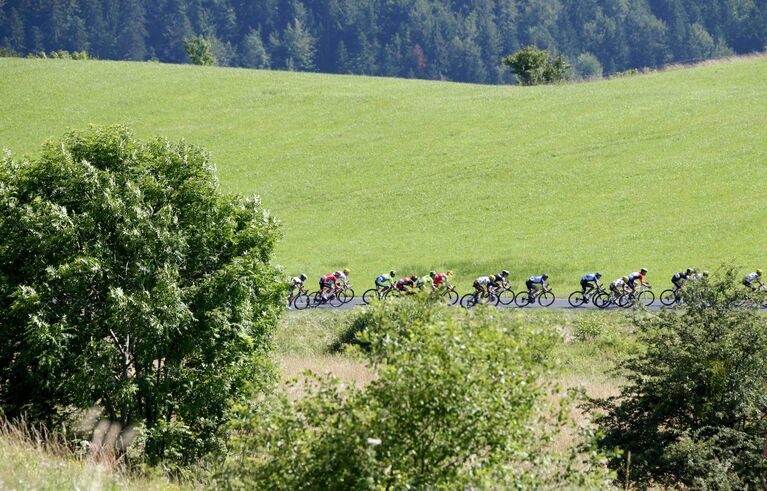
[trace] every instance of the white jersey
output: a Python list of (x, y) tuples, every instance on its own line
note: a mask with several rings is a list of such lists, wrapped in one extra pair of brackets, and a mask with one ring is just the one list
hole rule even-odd
[(745, 277), (744, 281), (750, 283), (751, 283), (758, 280), (759, 276), (756, 272), (753, 272)]
[(291, 284), (296, 286), (304, 284), (300, 277), (292, 277), (290, 280)]
[(623, 280), (622, 278), (614, 281), (611, 285), (612, 286), (619, 289), (624, 287), (626, 284)]
[(482, 285), (488, 285), (492, 283), (489, 277), (488, 276), (485, 276), (477, 278), (476, 282)]

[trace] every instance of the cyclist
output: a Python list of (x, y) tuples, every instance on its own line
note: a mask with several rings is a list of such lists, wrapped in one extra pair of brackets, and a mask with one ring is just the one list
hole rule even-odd
[(415, 288), (416, 283), (418, 280), (417, 276), (414, 275), (409, 277), (405, 277), (399, 280), (395, 285), (397, 290), (408, 293), (413, 293)]
[(504, 270), (500, 273), (495, 275), (496, 276), (496, 280), (500, 285), (500, 287), (504, 288), (508, 288), (508, 283), (507, 279), (509, 275), (510, 274), (508, 270)]
[(628, 281), (628, 277), (624, 275), (624, 277), (617, 279), (610, 284), (609, 288), (612, 294), (615, 301), (621, 298), (626, 292), (626, 286)]
[(375, 284), (376, 288), (379, 292), (387, 289), (392, 287), (386, 283), (388, 283), (393, 281), (397, 273), (393, 270), (387, 274), (385, 273), (378, 276), (375, 280)]
[(437, 289), (443, 287), (450, 288), (449, 280), (453, 275), (453, 271), (449, 271), (446, 273), (436, 273), (432, 272), (433, 276), (431, 276), (434, 288)]
[(493, 275), (479, 277), (473, 281), (473, 286), (475, 290), (475, 294), (479, 296), (488, 296), (498, 286), (497, 282), (497, 278)]
[(303, 282), (308, 278), (305, 273), (301, 273), (299, 277), (293, 277), (289, 279), (290, 286), (288, 304), (289, 307), (298, 295), (295, 292), (297, 289), (299, 294), (304, 290), (303, 286), (304, 286)]
[(764, 284), (761, 279), (764, 272), (760, 269), (757, 269), (755, 272), (751, 273), (744, 278), (742, 284), (747, 287), (751, 288), (752, 291), (756, 291), (758, 289), (754, 285), (755, 282), (760, 287), (764, 287)]
[(546, 280), (550, 277), (545, 273), (541, 274), (543, 275), (530, 277), (526, 282), (526, 285), (531, 301), (533, 300), (535, 294), (539, 288), (539, 284), (541, 289), (545, 290), (547, 289)]
[(342, 287), (345, 287), (349, 285), (349, 283), (348, 276), (350, 272), (350, 268), (344, 268), (343, 271), (333, 273), (339, 275), (337, 276), (336, 276)]
[(602, 285), (600, 284), (599, 280), (602, 276), (600, 272), (596, 272), (596, 273), (584, 275), (581, 279), (580, 282), (582, 288), (583, 302), (586, 303), (588, 302), (588, 294), (592, 292), (595, 289), (601, 289)]
[(327, 300), (327, 294), (334, 290), (335, 290), (337, 282), (341, 274), (341, 273), (337, 271), (334, 273), (328, 273), (320, 278), (319, 282), (320, 286), (321, 297), (323, 301)]
[(637, 284), (636, 286), (637, 279), (640, 283), (640, 285), (648, 288), (652, 288), (644, 279), (648, 272), (647, 268), (643, 268), (638, 272), (634, 272), (629, 274), (626, 284), (628, 288), (632, 294), (636, 292)]
[(435, 287), (433, 281), (433, 277), (437, 274), (433, 271), (426, 275), (423, 276), (417, 279), (417, 288), (422, 290), (428, 285), (432, 290), (436, 288)]
[(671, 280), (674, 285), (676, 291), (680, 290), (685, 281), (689, 281), (695, 277), (696, 271), (692, 268), (688, 268), (687, 270), (682, 272), (678, 272), (674, 274)]

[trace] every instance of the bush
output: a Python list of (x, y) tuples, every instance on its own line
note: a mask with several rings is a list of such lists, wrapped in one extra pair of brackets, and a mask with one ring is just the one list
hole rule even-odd
[(183, 42), (187, 56), (192, 64), (205, 66), (216, 65), (217, 61), (210, 41), (203, 37), (188, 37), (183, 40)]
[(553, 57), (545, 50), (541, 50), (536, 47), (531, 45), (524, 48), (503, 59), (503, 64), (509, 67), (516, 76), (519, 83), (523, 85), (535, 85), (557, 83), (566, 81), (570, 78), (572, 67), (568, 64), (563, 55)]
[(20, 54), (15, 51), (12, 49), (5, 47), (0, 47), (0, 58), (5, 57), (20, 57)]
[[(237, 407), (231, 456), (218, 472), (224, 486), (251, 489), (379, 489), (540, 486), (564, 482), (581, 482), (598, 485), (606, 482), (600, 466), (587, 467), (599, 461), (599, 454), (558, 456), (545, 447), (568, 407), (547, 413), (547, 387), (537, 380), (542, 354), (557, 336), (531, 330), (518, 323), (499, 323), (488, 310), (465, 318), (441, 305), (420, 299), (380, 304), (359, 315), (366, 325), (361, 337), (375, 378), (366, 388), (346, 387), (333, 378), (309, 377), (303, 398), (293, 401), (284, 396)], [(553, 426), (543, 429), (544, 421)]]
[(96, 406), (119, 425), (143, 427), (149, 457), (189, 461), (221, 444), (218, 428), (225, 422), (225, 412), (246, 381), (270, 379), (268, 343), (284, 303), (284, 286), (276, 280), (277, 271), (269, 263), (278, 234), (274, 221), (255, 198), (221, 195), (209, 156), (200, 148), (160, 139), (140, 143), (127, 128), (117, 126), (70, 133), (45, 145), (39, 160), (14, 161), (7, 154), (0, 165), (0, 406), (10, 418), (26, 415), (32, 421), (57, 426), (76, 416), (78, 411)]
[(586, 52), (579, 55), (575, 63), (575, 71), (578, 77), (579, 78), (585, 80), (594, 80), (602, 78), (604, 71), (603, 67), (596, 56), (591, 53)]
[(683, 485), (701, 488), (739, 489), (764, 487), (767, 463), (762, 454), (767, 423), (763, 416), (767, 411), (767, 319), (753, 308), (739, 307), (747, 299), (732, 270), (724, 270), (717, 279), (699, 281), (684, 289), (685, 308), (684, 312), (666, 311), (640, 319), (638, 336), (647, 349), (626, 362), (628, 383), (617, 397), (596, 401), (596, 406), (607, 411), (599, 422), (605, 434), (600, 443), (604, 449), (618, 448), (631, 453), (631, 465), (626, 477), (627, 457), (612, 459), (611, 465), (628, 479), (639, 484), (654, 482), (670, 486)]

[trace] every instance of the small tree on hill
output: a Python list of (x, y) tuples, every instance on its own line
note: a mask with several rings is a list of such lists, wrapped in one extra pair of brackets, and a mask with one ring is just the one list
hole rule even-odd
[(205, 66), (214, 65), (217, 63), (211, 44), (208, 40), (203, 37), (196, 36), (196, 37), (185, 38), (183, 42), (188, 58), (192, 64)]
[(108, 418), (124, 426), (144, 426), (148, 456), (189, 461), (222, 443), (219, 430), (230, 402), (238, 397), (243, 383), (270, 377), (268, 353), (270, 336), (282, 308), (284, 289), (275, 279), (277, 272), (269, 263), (278, 234), (274, 220), (261, 207), (257, 198), (222, 195), (206, 152), (184, 143), (174, 144), (162, 139), (140, 142), (123, 126), (68, 134), (45, 145), (39, 160), (13, 161), (8, 154), (0, 164), (0, 409), (10, 418), (23, 416), (52, 426), (65, 423), (82, 410), (98, 406)]
[[(612, 459), (612, 466), (622, 474), (620, 480), (628, 479), (641, 484), (654, 483), (674, 487), (682, 485), (698, 489), (763, 489), (767, 484), (767, 460), (764, 456), (767, 418), (767, 319), (753, 307), (740, 307), (744, 302), (750, 303), (733, 272), (727, 270), (720, 278), (691, 285), (684, 293), (685, 307), (683, 312), (667, 311), (644, 318), (640, 323), (640, 338), (648, 348), (625, 365), (628, 382), (619, 396), (596, 402), (607, 414), (599, 421), (604, 431), (602, 447), (623, 449), (625, 455)], [(632, 453), (629, 466), (627, 452)]]
[(535, 85), (555, 83), (561, 82), (567, 80), (570, 76), (571, 68), (562, 54), (552, 58), (548, 52), (531, 45), (524, 48), (504, 58), (503, 64), (509, 67), (516, 76), (519, 83), (523, 85)]

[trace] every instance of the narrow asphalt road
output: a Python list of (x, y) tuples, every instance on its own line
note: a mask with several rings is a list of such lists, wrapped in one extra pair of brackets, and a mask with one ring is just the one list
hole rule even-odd
[[(575, 311), (580, 310), (601, 310), (590, 303), (575, 309), (568, 303), (567, 299), (563, 299), (557, 298), (553, 304), (546, 309), (569, 310)], [(316, 307), (316, 309), (326, 309), (349, 310), (359, 307), (366, 306), (360, 297), (356, 297), (350, 302), (339, 307), (333, 307), (327, 304)], [(664, 307), (656, 297), (655, 302), (648, 308), (651, 310), (659, 310)], [(520, 308), (513, 304), (508, 306), (500, 305), (497, 308), (506, 309), (518, 309)], [(524, 307), (524, 310), (531, 309), (545, 309), (537, 304), (528, 306)], [(613, 310), (626, 310), (616, 306), (611, 306), (604, 310), (608, 311)], [(295, 310), (292, 306), (291, 311)], [(306, 310), (312, 310), (312, 307)]]

